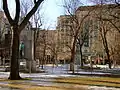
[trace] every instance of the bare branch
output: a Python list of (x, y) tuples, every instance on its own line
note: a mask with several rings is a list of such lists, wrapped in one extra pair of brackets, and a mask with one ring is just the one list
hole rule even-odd
[(36, 0), (34, 0), (34, 4), (36, 4)]
[(39, 6), (44, 0), (38, 0), (35, 4), (31, 11), (29, 12), (21, 23), (19, 29), (21, 31), (27, 23), (30, 18), (36, 11)]
[(105, 21), (109, 21), (116, 29), (120, 34), (120, 29), (113, 23), (111, 19), (105, 19), (105, 18), (101, 20)]
[(19, 22), (20, 10), (20, 1), (19, 0), (15, 0), (16, 2), (16, 13), (14, 21), (16, 24)]
[(120, 6), (120, 2), (119, 4), (120, 1), (115, 0), (115, 3)]
[(8, 8), (7, 0), (3, 0), (3, 9), (7, 18), (8, 18), (8, 20), (12, 27), (13, 24), (13, 20), (10, 15)]

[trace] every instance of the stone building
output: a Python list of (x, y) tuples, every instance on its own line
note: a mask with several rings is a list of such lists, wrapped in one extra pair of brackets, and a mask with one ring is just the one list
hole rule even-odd
[[(6, 35), (9, 31), (10, 33), (10, 26), (8, 21), (6, 17), (5, 16), (3, 11), (0, 11), (0, 45), (1, 45), (6, 46), (4, 45), (5, 43), (5, 33)], [(3, 46), (1, 46), (1, 47), (2, 47)]]
[[(110, 51), (111, 59), (115, 58), (113, 59), (117, 62), (119, 62), (120, 61), (119, 58), (119, 48), (118, 48), (120, 44), (118, 39), (120, 38), (119, 35), (120, 35), (119, 31), (114, 27), (116, 26), (120, 31), (119, 24), (120, 20), (118, 18), (114, 18), (117, 17), (119, 17), (119, 10), (116, 5), (110, 4), (108, 5), (104, 5), (86, 6), (82, 6), (78, 8), (76, 12), (76, 16), (77, 16), (79, 21), (80, 21), (86, 16), (87, 16), (82, 23), (82, 25), (81, 30), (83, 31), (88, 30), (89, 34), (87, 38), (84, 43), (83, 47), (82, 48), (83, 56), (88, 57), (86, 58), (87, 60), (89, 56), (94, 58), (91, 59), (95, 60), (95, 58), (99, 58), (100, 57), (105, 58), (106, 56), (105, 50), (103, 44), (102, 37), (100, 36), (105, 34), (105, 33), (103, 34), (104, 29), (102, 28), (105, 28), (107, 43), (108, 41), (108, 47)], [(71, 19), (69, 15), (65, 15), (58, 17), (57, 28), (56, 27), (57, 33), (57, 39), (58, 57), (59, 61), (60, 59), (64, 60), (67, 59), (65, 58), (70, 59), (70, 50), (69, 46), (70, 47), (72, 42), (71, 31), (71, 30), (69, 26), (71, 25)], [(79, 52), (78, 47), (76, 47), (76, 54)], [(112, 22), (110, 21), (111, 19), (112, 21)], [(115, 17), (114, 16), (115, 14)]]
[(57, 43), (58, 55), (57, 59), (59, 60), (63, 63), (65, 59), (66, 63), (69, 59), (70, 60), (71, 51), (72, 39), (73, 39), (72, 35), (72, 31), (70, 27), (71, 25), (71, 17), (68, 15), (63, 15), (59, 17), (58, 17), (57, 21), (57, 25), (56, 29), (57, 31)]
[[(113, 60), (114, 62), (117, 57), (117, 60), (115, 61), (120, 61), (118, 57), (119, 55), (119, 54), (117, 55), (114, 53), (115, 51), (116, 50), (116, 53), (119, 53), (117, 46), (119, 46), (120, 42), (119, 43), (118, 39), (120, 35), (120, 33), (117, 32), (119, 32), (118, 29), (120, 30), (119, 25), (120, 21), (119, 16), (119, 12), (120, 12), (118, 7), (116, 7), (118, 6), (113, 4), (109, 4), (107, 5), (103, 5), (87, 6), (82, 6), (78, 8), (76, 12), (77, 16), (81, 18), (83, 17), (89, 13), (89, 16), (85, 19), (83, 24), (88, 23), (88, 22), (92, 24), (88, 27), (90, 33), (89, 38), (89, 45), (88, 52), (97, 57), (102, 57), (102, 58), (106, 57), (105, 50), (104, 51), (103, 41), (101, 35), (105, 36), (107, 40), (108, 46), (110, 52), (111, 58), (110, 56), (111, 60), (114, 56), (114, 60)], [(116, 28), (117, 26), (117, 30)], [(118, 42), (115, 42), (116, 41)], [(115, 48), (116, 46), (116, 49)], [(116, 55), (113, 55), (114, 54)]]
[[(4, 62), (3, 60), (3, 65), (5, 65), (5, 63), (9, 62), (10, 54), (10, 47), (11, 41), (11, 37), (10, 33), (11, 35), (10, 30), (11, 28), (6, 17), (5, 16), (3, 11), (0, 11), (0, 57), (2, 53), (3, 55), (3, 57), (5, 61)], [(5, 59), (6, 59), (7, 60), (5, 60)]]

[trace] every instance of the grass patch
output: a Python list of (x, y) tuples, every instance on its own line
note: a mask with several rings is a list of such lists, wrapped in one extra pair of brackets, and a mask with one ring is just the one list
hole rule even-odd
[[(60, 86), (62, 87), (58, 86), (35, 86), (27, 84), (26, 85), (20, 84), (2, 84), (4, 85), (0, 85), (2, 87), (11, 88), (15, 89), (14, 88), (18, 89), (29, 90), (69, 90), (73, 89), (69, 87), (70, 88), (66, 87)], [(88, 90), (86, 89), (81, 87), (80, 90)], [(74, 88), (73, 88), (75, 90), (79, 90)]]
[(120, 78), (116, 78), (104, 77), (70, 77), (66, 78), (55, 78), (53, 81), (47, 82), (50, 83), (52, 82), (54, 84), (50, 86), (44, 86), (38, 85), (34, 83), (30, 82), (26, 81), (28, 82), (24, 82), (25, 80), (29, 80), (29, 78), (27, 78), (23, 80), (12, 80), (4, 79), (0, 79), (0, 83), (1, 82), (4, 84), (0, 84), (0, 88), (1, 87), (16, 88), (26, 90), (73, 90), (71, 89), (76, 90), (88, 90), (88, 89), (81, 86), (100, 86), (115, 87), (120, 88)]
[(55, 82), (60, 83), (64, 83), (73, 84), (86, 85), (100, 86), (114, 87), (120, 88), (120, 78), (111, 78), (105, 77), (107, 78), (101, 77), (97, 78), (89, 77), (81, 77), (77, 78), (57, 78), (55, 81)]

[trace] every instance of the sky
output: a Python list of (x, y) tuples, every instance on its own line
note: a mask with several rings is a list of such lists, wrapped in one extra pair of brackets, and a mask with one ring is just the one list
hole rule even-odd
[[(54, 26), (56, 25), (57, 17), (63, 14), (62, 8), (63, 9), (61, 5), (60, 7), (61, 3), (62, 0), (45, 0), (45, 2), (43, 4), (43, 12), (44, 10), (43, 14), (45, 14), (41, 16), (43, 16), (45, 26), (42, 27), (45, 28), (49, 28), (47, 27), (52, 28), (56, 29), (55, 28)], [(9, 9), (12, 17), (13, 16), (15, 15), (13, 14), (15, 10), (15, 8), (13, 6), (15, 5), (14, 0), (8, 0)], [(2, 5), (0, 4), (0, 9), (1, 7), (2, 9)], [(2, 2), (2, 0), (0, 0), (0, 2), (1, 4)]]
[[(52, 29), (56, 28), (54, 26), (56, 25), (57, 21), (57, 17), (59, 17), (59, 16), (64, 14), (63, 7), (61, 6), (62, 4), (62, 0), (46, 0), (43, 6), (44, 9), (45, 19), (44, 19), (47, 25), (47, 28), (49, 28), (49, 26), (52, 26), (50, 28), (54, 28)], [(44, 17), (43, 16), (43, 18), (44, 18)]]
[[(43, 4), (43, 15), (42, 15), (44, 20), (44, 24), (43, 28), (46, 28), (55, 29), (55, 27), (57, 23), (57, 17), (59, 17), (59, 16), (64, 14), (64, 10), (62, 6), (63, 5), (62, 2), (64, 0), (45, 0), (45, 2)], [(15, 5), (14, 0), (8, 0), (9, 9), (11, 14), (12, 17), (15, 9), (14, 6)], [(89, 0), (83, 0), (81, 1), (85, 4), (90, 4), (86, 2)], [(0, 0), (0, 3), (2, 3), (2, 0)], [(0, 5), (0, 8), (2, 8), (2, 5)]]

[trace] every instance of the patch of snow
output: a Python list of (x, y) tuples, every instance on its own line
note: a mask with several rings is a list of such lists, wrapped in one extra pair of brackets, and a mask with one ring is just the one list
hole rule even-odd
[(8, 78), (10, 73), (11, 72), (0, 72), (0, 78)]
[(120, 89), (111, 87), (105, 87), (93, 86), (89, 86), (88, 89), (91, 90), (120, 90)]
[(75, 77), (75, 75), (71, 75), (63, 74), (48, 74), (50, 75), (46, 74), (40, 74), (42, 73), (37, 74), (39, 73), (35, 74), (27, 74), (21, 73), (20, 76), (22, 77), (35, 78), (51, 78), (64, 77)]
[(112, 73), (108, 73), (96, 72), (89, 72), (85, 71), (76, 72), (79, 74), (95, 74), (102, 75), (106, 74), (110, 74)]

